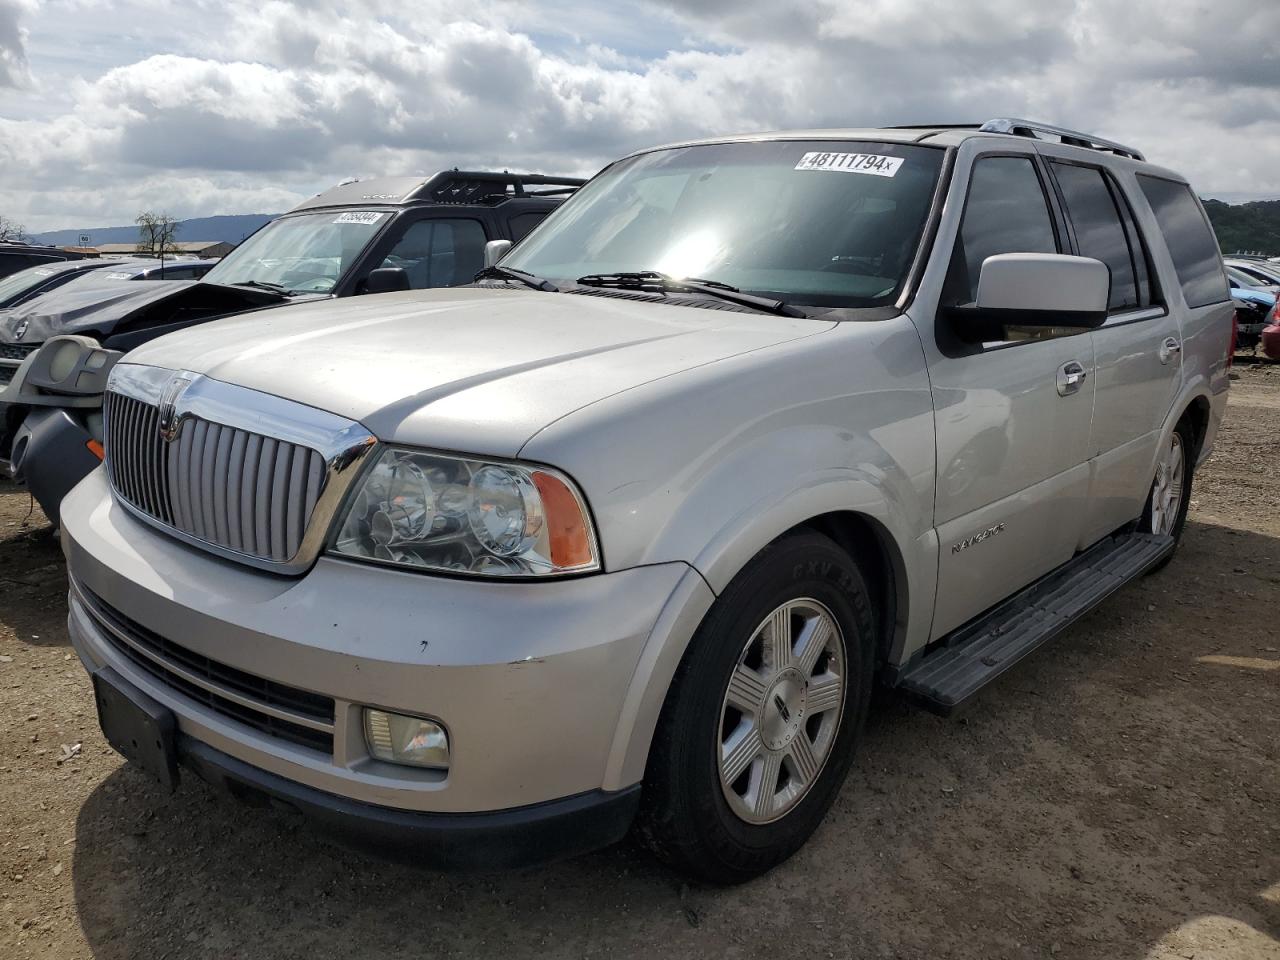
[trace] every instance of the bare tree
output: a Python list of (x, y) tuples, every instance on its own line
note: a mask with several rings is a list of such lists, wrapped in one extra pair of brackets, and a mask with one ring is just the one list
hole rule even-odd
[(17, 241), (21, 241), (26, 240), (27, 236), (24, 225), (4, 216), (0, 214), (0, 242)]
[(161, 260), (161, 272), (163, 276), (163, 262), (166, 257), (178, 252), (175, 243), (178, 222), (167, 214), (144, 211), (134, 221), (139, 227), (139, 237), (136, 249), (138, 253), (148, 256), (157, 257)]

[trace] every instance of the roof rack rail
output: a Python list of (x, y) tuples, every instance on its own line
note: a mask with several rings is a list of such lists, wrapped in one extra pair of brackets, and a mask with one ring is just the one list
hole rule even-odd
[(899, 130), (967, 129), (979, 129), (980, 123), (964, 123), (944, 122), (942, 123), (915, 123), (890, 125), (882, 129)]
[(1062, 143), (1086, 148), (1106, 151), (1138, 161), (1145, 161), (1145, 156), (1138, 150), (1118, 143), (1088, 134), (1034, 121), (1012, 118), (999, 118), (986, 121), (979, 129), (983, 132), (1007, 134), (1038, 139), (1041, 133), (1057, 137)]
[[(438, 173), (429, 178), (406, 199), (430, 200), (439, 203), (478, 203), (495, 204), (514, 197), (539, 197), (571, 194), (585, 183), (586, 179), (535, 174), (528, 175), (485, 171), (463, 171), (456, 169)], [(545, 187), (530, 191), (529, 187)]]

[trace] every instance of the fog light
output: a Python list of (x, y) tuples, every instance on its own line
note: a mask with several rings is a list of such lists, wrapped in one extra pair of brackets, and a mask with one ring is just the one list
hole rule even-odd
[(447, 735), (443, 727), (437, 723), (422, 718), (397, 714), (371, 708), (364, 708), (365, 737), (370, 754), (377, 759), (393, 763), (432, 768), (447, 769), (449, 765), (449, 748)]

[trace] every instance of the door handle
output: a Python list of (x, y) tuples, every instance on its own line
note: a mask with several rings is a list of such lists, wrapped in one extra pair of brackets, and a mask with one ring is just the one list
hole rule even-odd
[(1062, 365), (1059, 369), (1057, 375), (1057, 392), (1064, 397), (1078, 392), (1087, 377), (1087, 372), (1081, 363), (1073, 360)]
[(1168, 337), (1162, 343), (1159, 350), (1159, 357), (1162, 364), (1168, 364), (1174, 356), (1180, 354), (1182, 350), (1182, 346), (1178, 340), (1172, 337)]

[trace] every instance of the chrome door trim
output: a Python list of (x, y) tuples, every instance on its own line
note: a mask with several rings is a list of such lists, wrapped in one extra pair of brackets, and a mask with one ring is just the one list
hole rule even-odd
[(1159, 358), (1161, 363), (1168, 365), (1175, 355), (1180, 355), (1182, 351), (1182, 345), (1175, 337), (1169, 336), (1164, 339), (1159, 349)]
[(1086, 368), (1077, 360), (1071, 360), (1061, 365), (1057, 371), (1056, 384), (1058, 395), (1064, 397), (1078, 393), (1088, 375)]

